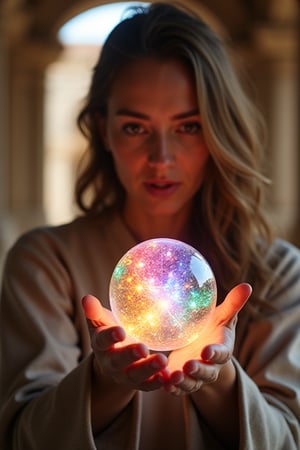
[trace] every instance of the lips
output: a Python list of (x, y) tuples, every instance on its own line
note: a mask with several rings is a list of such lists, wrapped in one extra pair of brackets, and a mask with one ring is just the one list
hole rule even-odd
[(147, 191), (152, 195), (158, 197), (166, 197), (172, 195), (179, 188), (180, 184), (179, 182), (175, 182), (170, 180), (150, 180), (146, 182), (145, 181), (144, 185)]

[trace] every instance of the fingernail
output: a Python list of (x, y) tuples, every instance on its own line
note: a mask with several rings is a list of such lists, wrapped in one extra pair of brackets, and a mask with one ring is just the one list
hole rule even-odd
[(157, 369), (161, 369), (163, 367), (160, 361), (156, 360), (153, 360), (151, 364), (152, 368)]
[(195, 362), (191, 362), (189, 367), (188, 369), (188, 373), (191, 375), (195, 374), (198, 370), (198, 366)]
[(120, 337), (118, 332), (114, 330), (113, 332), (112, 330), (111, 336), (114, 342), (118, 342), (120, 341)]
[(203, 360), (207, 362), (207, 363), (215, 358), (216, 355), (215, 350), (207, 348), (203, 351), (202, 355)]
[(132, 351), (134, 357), (140, 359), (145, 357), (145, 356), (141, 349), (136, 349), (135, 347)]
[(215, 351), (214, 350), (210, 350), (212, 351), (208, 352), (208, 360), (210, 360), (214, 358), (215, 356)]

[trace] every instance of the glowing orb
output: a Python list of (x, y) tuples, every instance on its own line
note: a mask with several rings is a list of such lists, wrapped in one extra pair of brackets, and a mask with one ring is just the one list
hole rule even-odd
[(217, 291), (215, 277), (208, 263), (199, 252), (192, 247), (178, 240), (163, 238), (158, 238), (145, 241), (130, 249), (120, 260), (114, 270), (110, 283), (110, 302), (112, 311), (118, 323), (123, 326), (127, 334), (144, 343), (152, 350), (171, 350), (185, 346), (195, 340), (203, 328), (216, 304)]

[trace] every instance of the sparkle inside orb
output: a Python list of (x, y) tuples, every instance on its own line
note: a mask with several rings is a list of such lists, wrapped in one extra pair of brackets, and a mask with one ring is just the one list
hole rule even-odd
[(110, 302), (112, 311), (117, 322), (124, 327), (127, 334), (144, 343), (152, 350), (172, 350), (183, 347), (195, 340), (208, 320), (211, 312), (215, 308), (217, 294), (216, 281), (213, 273), (208, 263), (199, 252), (189, 245), (177, 240), (165, 238), (158, 238), (145, 241), (130, 249), (121, 259), (116, 266), (112, 275), (110, 283)]

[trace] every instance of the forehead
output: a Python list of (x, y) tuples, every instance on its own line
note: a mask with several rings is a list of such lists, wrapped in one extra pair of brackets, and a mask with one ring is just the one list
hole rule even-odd
[(118, 101), (123, 101), (140, 104), (153, 103), (170, 103), (186, 101), (194, 107), (197, 105), (197, 100), (195, 83), (192, 71), (187, 64), (179, 59), (168, 59), (164, 60), (156, 58), (147, 57), (132, 62), (123, 67), (115, 77), (108, 100), (110, 103)]
[(148, 82), (162, 80), (166, 77), (171, 81), (184, 77), (188, 79), (189, 82), (193, 82), (193, 78), (192, 71), (188, 63), (178, 58), (170, 58), (164, 59), (156, 57), (143, 57), (124, 65), (115, 76), (113, 86), (125, 81), (136, 80)]

